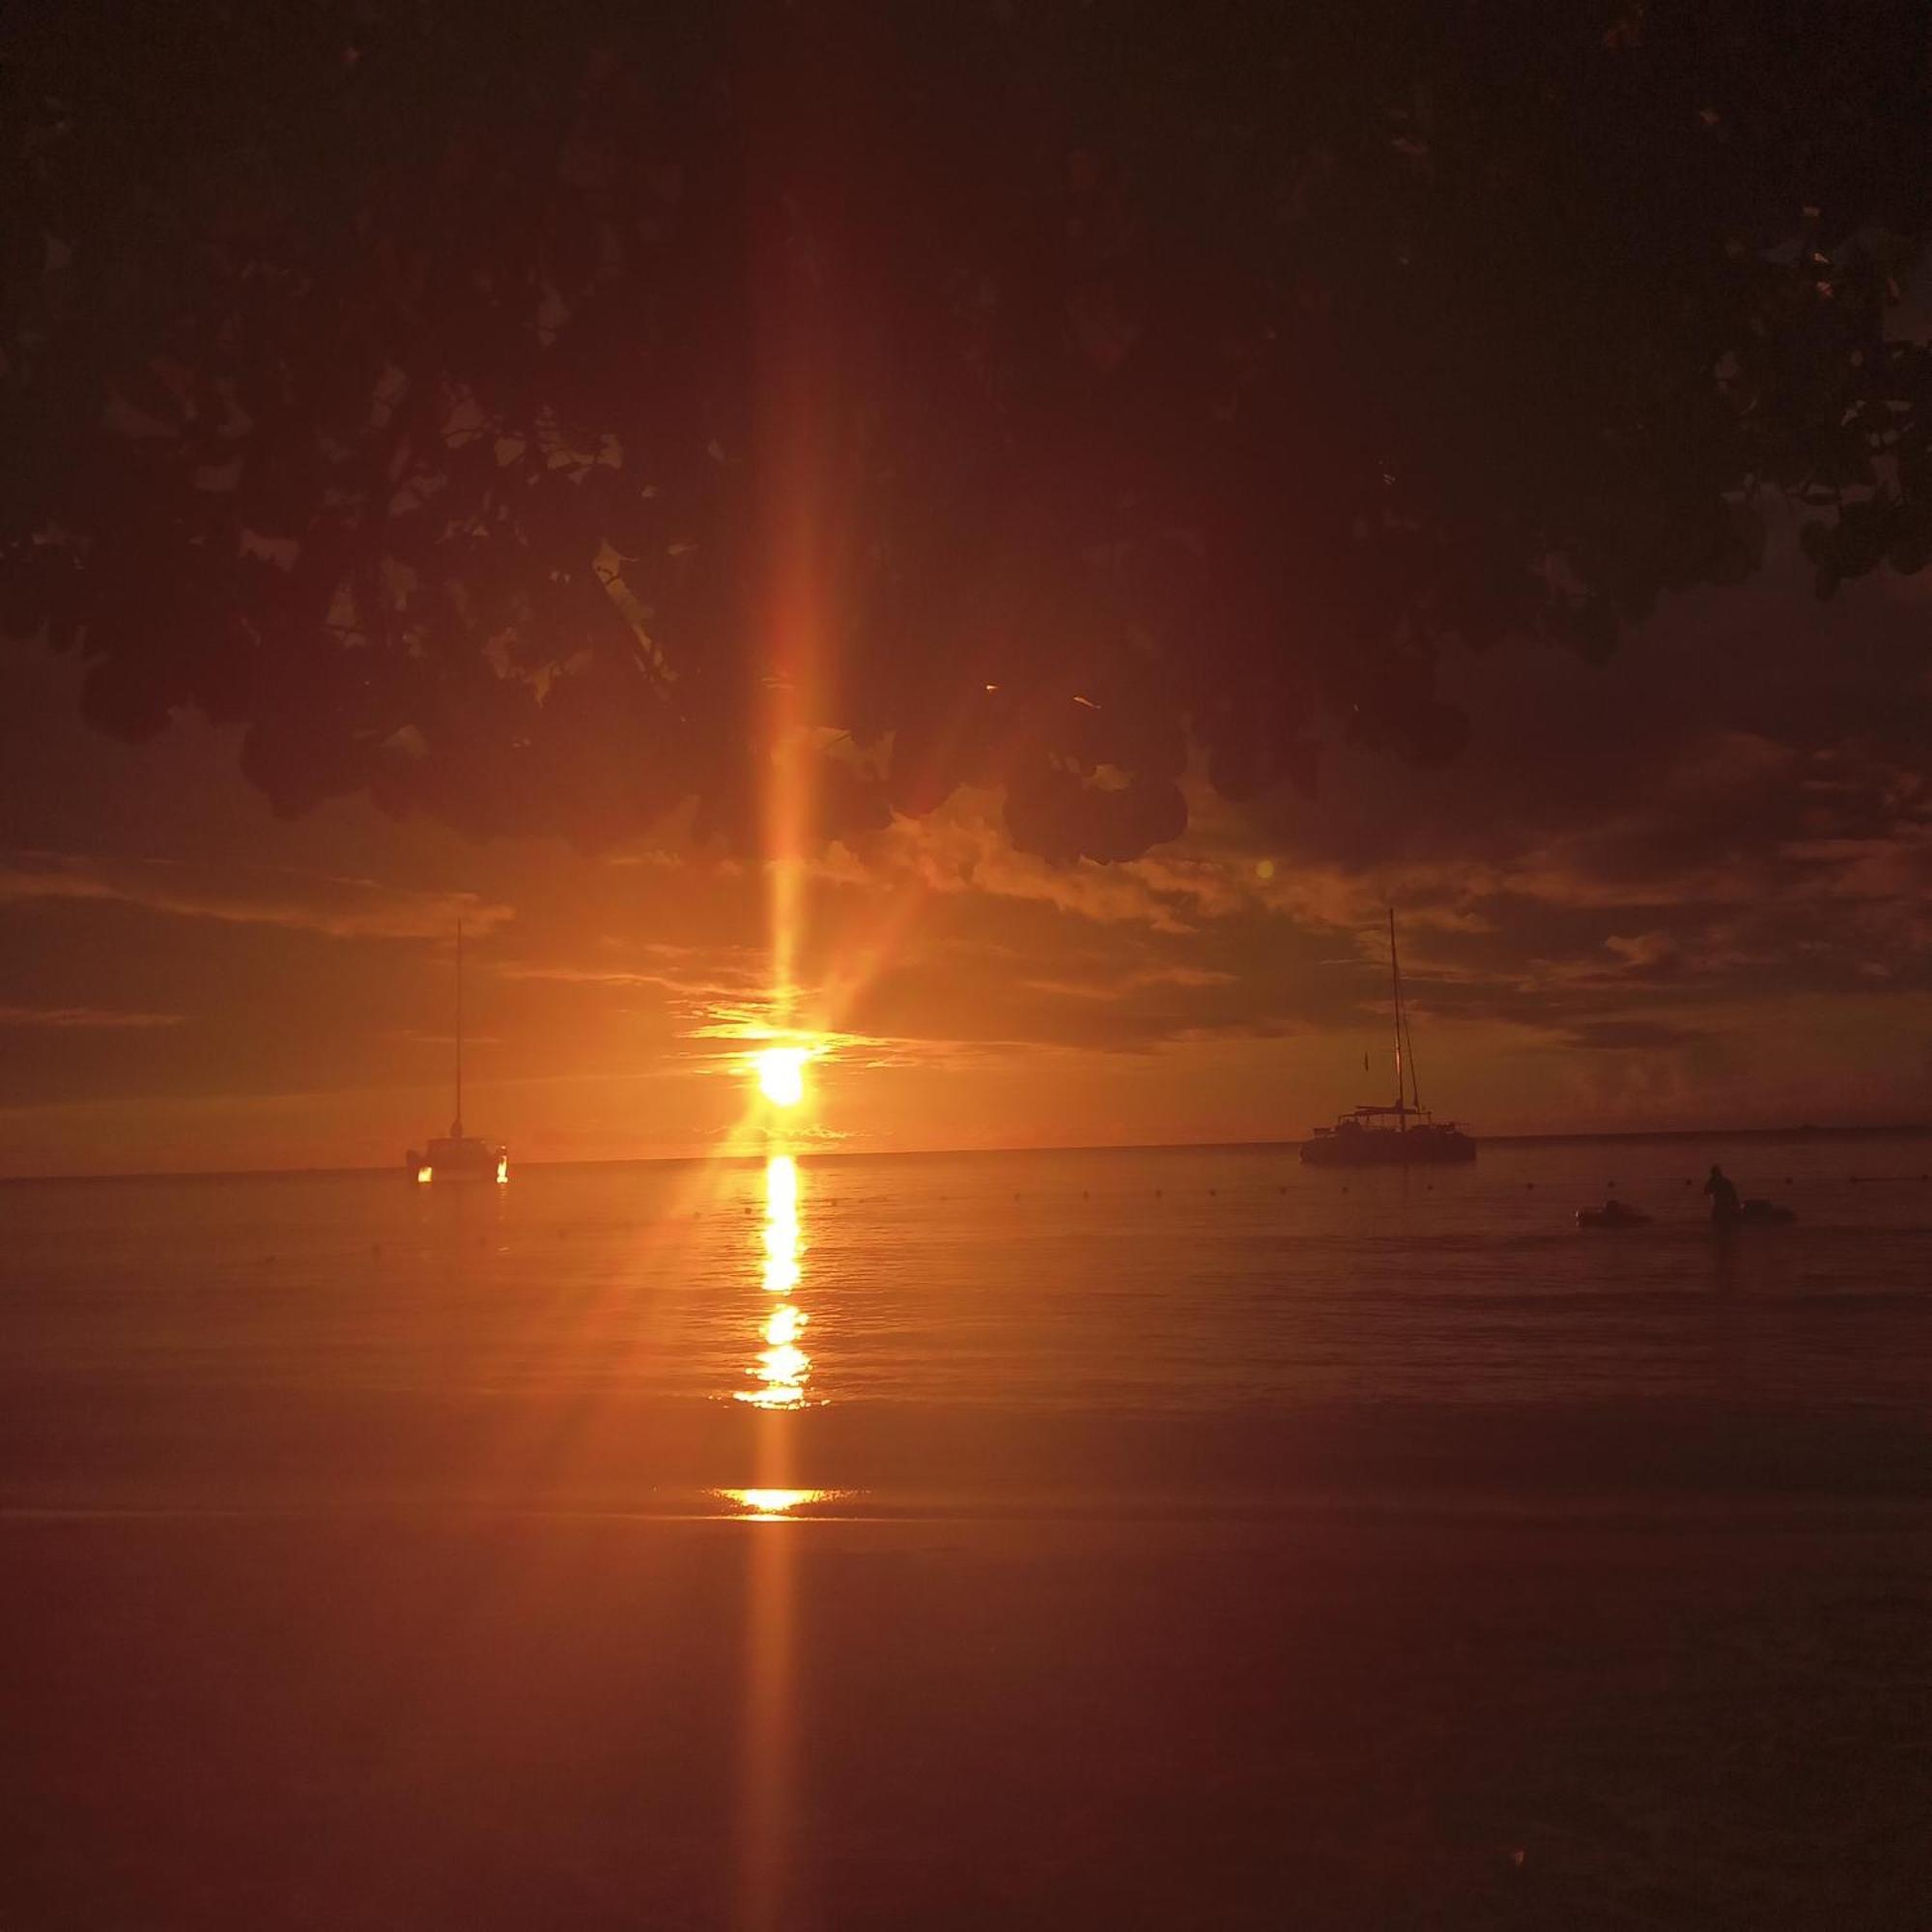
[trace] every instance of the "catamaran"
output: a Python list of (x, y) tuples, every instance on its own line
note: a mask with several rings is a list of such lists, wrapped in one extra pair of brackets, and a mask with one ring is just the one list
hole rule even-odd
[(1317, 1127), (1299, 1150), (1301, 1162), (1314, 1165), (1350, 1166), (1455, 1163), (1476, 1158), (1476, 1140), (1454, 1122), (1439, 1122), (1420, 1104), (1413, 1052), (1405, 1016), (1393, 908), (1390, 909), (1389, 927), (1394, 1014), (1395, 1100), (1392, 1105), (1363, 1105), (1339, 1118), (1334, 1127)]
[(423, 1151), (410, 1150), (406, 1156), (406, 1171), (424, 1185), (435, 1180), (490, 1180), (506, 1183), (508, 1177), (507, 1147), (466, 1135), (463, 1121), (463, 1054), (464, 1033), (463, 980), (463, 924), (457, 922), (456, 1002), (455, 1117), (447, 1136), (431, 1138)]

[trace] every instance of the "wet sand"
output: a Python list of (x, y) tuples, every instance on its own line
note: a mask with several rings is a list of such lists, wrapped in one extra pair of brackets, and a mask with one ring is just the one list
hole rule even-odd
[(0, 1520), (0, 1698), (9, 1741), (0, 1773), (0, 1922), (14, 1932), (61, 1928), (1003, 1925), (1923, 1926), (1932, 1888), (1932, 1517), (1876, 1502), (1828, 1511), (1688, 1507), (1662, 1519), (1620, 1512), (1315, 1509), (1219, 1522), (1106, 1518), (705, 1522), (542, 1513), (13, 1513)]

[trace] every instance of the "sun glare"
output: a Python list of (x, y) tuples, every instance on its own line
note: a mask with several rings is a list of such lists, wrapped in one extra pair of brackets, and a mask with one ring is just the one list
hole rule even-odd
[(758, 1520), (780, 1520), (789, 1512), (802, 1506), (838, 1499), (844, 1492), (816, 1489), (726, 1489), (714, 1492), (715, 1495), (737, 1505)]
[(783, 1108), (795, 1106), (802, 1100), (804, 1093), (803, 1067), (809, 1056), (806, 1049), (791, 1047), (774, 1047), (763, 1050), (753, 1057), (761, 1093), (772, 1104)]

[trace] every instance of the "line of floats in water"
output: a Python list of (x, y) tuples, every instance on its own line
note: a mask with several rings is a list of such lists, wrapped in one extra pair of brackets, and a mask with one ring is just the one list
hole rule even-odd
[[(1575, 1211), (1578, 1227), (1618, 1227), (1651, 1225), (1657, 1218), (1611, 1193), (1600, 1208), (1581, 1208)], [(1735, 1218), (1742, 1223), (1781, 1224), (1796, 1221), (1796, 1211), (1775, 1201), (1753, 1197), (1743, 1200)], [(1845, 1177), (1848, 1184), (1932, 1183), (1932, 1173)], [(722, 1207), (708, 1210), (717, 1215), (750, 1217), (760, 1210), (748, 1203), (737, 1208)], [(1022, 1190), (1011, 1191), (1012, 1202), (1053, 1198), (1050, 1194), (1031, 1195)], [(1145, 1191), (1151, 1198), (1163, 1199), (1169, 1190), (1158, 1185)], [(836, 1208), (844, 1205), (842, 1196), (826, 1196), (825, 1206)], [(1208, 1198), (1218, 1198), (1223, 1190), (1212, 1186), (1201, 1191)], [(942, 1194), (931, 1197), (935, 1204), (951, 1202), (954, 1196)], [(706, 1209), (690, 1209), (690, 1219), (703, 1219)], [(1276, 1195), (1285, 1196), (1291, 1191), (1285, 1182), (1275, 1186)], [(1539, 1183), (1531, 1179), (1523, 1183), (1524, 1191), (1535, 1192)], [(1083, 1187), (1079, 1198), (1091, 1201), (1094, 1190)], [(1686, 1188), (1696, 1186), (1694, 1178), (1686, 1177), (1681, 1183)], [(1424, 1182), (1424, 1191), (1435, 1191), (1435, 1181)], [(1337, 1191), (1346, 1195), (1351, 1190), (1346, 1182)], [(1793, 1177), (1783, 1177), (1783, 1185), (1793, 1185)], [(1613, 1179), (1605, 1184), (1613, 1191), (1618, 1184)]]

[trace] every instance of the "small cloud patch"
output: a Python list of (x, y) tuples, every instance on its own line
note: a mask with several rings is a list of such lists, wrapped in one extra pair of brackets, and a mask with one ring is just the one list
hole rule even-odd
[(185, 1024), (184, 1014), (74, 1007), (43, 1009), (0, 1005), (0, 1028), (32, 1028), (65, 1030), (141, 1030), (169, 1028)]

